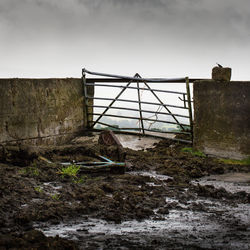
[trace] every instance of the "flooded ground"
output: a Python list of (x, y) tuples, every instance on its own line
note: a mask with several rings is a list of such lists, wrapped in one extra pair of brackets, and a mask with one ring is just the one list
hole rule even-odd
[(250, 173), (226, 173), (228, 174), (206, 176), (200, 179), (200, 180), (193, 181), (191, 182), (195, 184), (199, 183), (201, 185), (211, 185), (217, 188), (223, 188), (229, 192), (236, 193), (242, 191), (243, 191), (249, 194), (250, 192)]
[(117, 150), (113, 147), (104, 147), (98, 144), (98, 137), (77, 138), (71, 143), (63, 146), (34, 148), (6, 147), (1, 159), (0, 168), (1, 179), (0, 192), (0, 249), (83, 249), (241, 249), (250, 249), (250, 206), (249, 179), (250, 173), (249, 166), (231, 165), (225, 165), (213, 158), (195, 156), (182, 150), (186, 145), (167, 140), (160, 141), (149, 150), (138, 150), (126, 149), (126, 162), (127, 166), (125, 174), (115, 173), (109, 171), (87, 173), (80, 170), (75, 174), (63, 172), (61, 162), (86, 161), (92, 161), (97, 153), (116, 161)]
[[(67, 223), (62, 223), (58, 225), (45, 226), (37, 225), (47, 236), (54, 236), (59, 235), (64, 238), (78, 240), (82, 248), (87, 249), (94, 245), (99, 249), (119, 248), (123, 242), (124, 249), (138, 248), (151, 249), (183, 249), (182, 246), (186, 249), (220, 249), (249, 249), (250, 212), (250, 208), (249, 204), (239, 204), (234, 206), (226, 204), (222, 202), (205, 199), (200, 199), (193, 201), (189, 201), (184, 204), (175, 199), (166, 199), (166, 203), (178, 203), (180, 209), (170, 209), (167, 215), (162, 216), (158, 221), (154, 217), (141, 221), (133, 220), (127, 221), (117, 224), (92, 218), (88, 218), (71, 221)], [(206, 207), (205, 211), (192, 211), (194, 206), (202, 206)], [(157, 209), (154, 213), (157, 214)]]

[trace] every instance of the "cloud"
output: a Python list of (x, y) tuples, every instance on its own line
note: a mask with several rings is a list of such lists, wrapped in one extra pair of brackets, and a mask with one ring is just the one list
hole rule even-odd
[(19, 63), (26, 62), (26, 66), (33, 60), (39, 60), (46, 65), (61, 63), (67, 65), (67, 60), (76, 63), (83, 63), (90, 62), (94, 65), (98, 64), (105, 65), (126, 65), (129, 60), (133, 58), (132, 62), (140, 68), (155, 62), (163, 65), (170, 61), (169, 68), (175, 62), (173, 66), (180, 65), (186, 60), (188, 65), (191, 57), (193, 63), (198, 63), (205, 58), (227, 56), (233, 54), (245, 55), (249, 49), (250, 27), (250, 15), (249, 0), (125, 0), (0, 0), (0, 46), (5, 49), (1, 54), (7, 58), (5, 62), (10, 65), (18, 57)]

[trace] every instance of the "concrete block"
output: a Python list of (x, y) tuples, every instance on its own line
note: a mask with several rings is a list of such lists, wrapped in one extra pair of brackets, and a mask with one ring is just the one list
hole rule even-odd
[(194, 84), (194, 146), (205, 153), (221, 157), (236, 159), (243, 159), (250, 156), (250, 82), (221, 82), (210, 80), (211, 81), (206, 80), (202, 81), (196, 81)]
[[(65, 141), (83, 130), (86, 124), (84, 120), (84, 103), (82, 83), (81, 79), (71, 78), (63, 79), (0, 79), (0, 143), (20, 143), (43, 144), (52, 144), (61, 143)], [(90, 97), (94, 94), (94, 90), (92, 86), (88, 86), (89, 93)]]
[(229, 68), (217, 67), (217, 66), (212, 69), (212, 80), (217, 81), (225, 81), (229, 82), (231, 79), (231, 72), (232, 72), (231, 68)]

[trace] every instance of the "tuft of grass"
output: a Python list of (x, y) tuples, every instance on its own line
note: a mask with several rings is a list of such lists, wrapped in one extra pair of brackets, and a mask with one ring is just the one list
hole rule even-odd
[(181, 149), (181, 152), (186, 152), (192, 154), (193, 156), (202, 157), (206, 157), (206, 156), (203, 152), (194, 150), (192, 147), (185, 147)]
[(78, 178), (73, 178), (73, 182), (76, 184), (82, 184), (86, 181), (87, 177), (87, 176), (84, 175)]
[(43, 188), (39, 186), (35, 186), (37, 187), (34, 187), (34, 190), (37, 192), (42, 193), (43, 192)]
[(54, 200), (59, 200), (60, 199), (60, 195), (56, 193), (55, 194), (51, 194), (50, 197)]
[(18, 172), (21, 174), (22, 174), (34, 176), (39, 176), (39, 171), (37, 167), (38, 166), (29, 166), (31, 167), (26, 167)]
[(242, 160), (226, 159), (219, 159), (220, 162), (231, 165), (250, 165), (250, 156)]
[(80, 166), (78, 166), (73, 164), (66, 167), (63, 167), (59, 173), (63, 175), (64, 176), (76, 177), (80, 169)]

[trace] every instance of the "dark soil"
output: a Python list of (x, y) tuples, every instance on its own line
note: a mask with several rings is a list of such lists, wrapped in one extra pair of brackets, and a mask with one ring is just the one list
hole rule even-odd
[[(193, 179), (212, 174), (220, 174), (228, 172), (249, 172), (249, 166), (225, 165), (212, 158), (194, 156), (190, 153), (185, 153), (180, 150), (186, 145), (166, 140), (162, 140), (156, 147), (145, 152), (141, 151), (126, 150), (127, 169), (125, 174), (115, 173), (109, 171), (101, 172), (80, 172), (75, 176), (62, 175), (60, 162), (77, 161), (96, 161), (96, 155), (104, 155), (115, 161), (117, 157), (117, 149), (113, 147), (105, 147), (94, 143), (82, 144), (69, 144), (64, 146), (50, 147), (41, 147), (7, 146), (1, 149), (0, 178), (0, 249), (78, 249), (79, 241), (71, 241), (57, 237), (47, 237), (42, 233), (34, 229), (35, 223), (43, 222), (49, 224), (56, 224), (85, 216), (120, 223), (124, 221), (134, 219), (140, 221), (148, 218), (161, 219), (161, 215), (168, 214), (170, 209), (177, 209), (181, 206), (177, 203), (171, 202), (166, 204), (166, 197), (176, 198), (184, 202), (202, 197), (207, 197), (219, 200), (223, 199), (225, 203), (249, 203), (250, 197), (245, 191), (234, 194), (228, 192), (223, 188), (217, 189), (212, 186), (195, 186), (189, 183)], [(159, 174), (173, 177), (165, 180), (158, 180), (151, 177), (131, 174), (136, 171), (154, 171)], [(208, 209), (202, 205), (192, 204), (187, 209), (194, 211), (205, 211)], [(132, 248), (128, 240), (121, 240), (120, 249), (128, 249)], [(171, 249), (179, 249), (180, 244), (171, 242)], [(198, 249), (197, 245), (192, 247), (191, 244), (188, 249)], [(140, 249), (139, 244), (132, 249)], [(158, 214), (153, 212), (158, 208)], [(153, 181), (154, 185), (147, 185)], [(117, 245), (112, 249), (118, 249)], [(54, 163), (49, 163), (47, 159)]]

